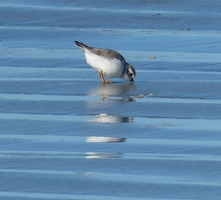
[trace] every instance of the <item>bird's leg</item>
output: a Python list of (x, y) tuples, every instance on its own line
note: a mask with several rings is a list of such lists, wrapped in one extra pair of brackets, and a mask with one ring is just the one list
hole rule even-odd
[(105, 78), (102, 70), (100, 71), (99, 71), (98, 75), (102, 80), (102, 82), (103, 84), (108, 83), (113, 83), (111, 81)]

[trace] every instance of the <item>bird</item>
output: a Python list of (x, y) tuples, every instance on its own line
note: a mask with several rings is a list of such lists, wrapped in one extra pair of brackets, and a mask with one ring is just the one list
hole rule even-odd
[(104, 77), (107, 76), (111, 78), (121, 78), (127, 81), (130, 81), (130, 83), (134, 83), (134, 77), (136, 76), (136, 72), (133, 66), (126, 62), (126, 61), (122, 55), (116, 51), (110, 49), (100, 48), (91, 47), (81, 42), (77, 41), (74, 41), (75, 45), (77, 46), (84, 52), (87, 64), (91, 66), (93, 68), (98, 72), (98, 76), (102, 79), (102, 84), (111, 83), (113, 82), (109, 80)]

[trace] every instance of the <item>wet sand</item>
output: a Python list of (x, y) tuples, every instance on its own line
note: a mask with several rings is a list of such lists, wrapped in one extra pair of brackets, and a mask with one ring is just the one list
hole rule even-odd
[[(1, 175), (0, 188), (0, 199), (8, 200), (33, 199), (79, 199), (84, 200), (123, 199), (160, 199), (195, 199), (220, 199), (221, 193), (221, 91), (221, 49), (220, 45), (221, 37), (221, 16), (220, 12), (221, 4), (219, 0), (185, 1), (166, 1), (127, 1), (127, 3), (116, 1), (109, 2), (98, 0), (77, 2), (67, 1), (4, 1), (0, 3), (0, 124), (0, 171)], [(75, 39), (92, 46), (110, 48), (119, 52), (136, 68), (137, 74), (134, 85), (119, 79), (112, 80), (116, 83), (103, 85), (96, 72), (86, 64), (83, 53), (72, 44)]]

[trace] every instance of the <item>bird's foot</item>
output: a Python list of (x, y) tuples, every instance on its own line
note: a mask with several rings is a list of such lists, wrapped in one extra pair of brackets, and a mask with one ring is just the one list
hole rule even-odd
[(102, 80), (103, 85), (104, 84), (108, 83), (112, 83), (113, 82), (105, 78), (102, 70), (98, 73), (98, 75)]
[(113, 82), (109, 80), (104, 78), (102, 81), (103, 84), (109, 83), (113, 83)]

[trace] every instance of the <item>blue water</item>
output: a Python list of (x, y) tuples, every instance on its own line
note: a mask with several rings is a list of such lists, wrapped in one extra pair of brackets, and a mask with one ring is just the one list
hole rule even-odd
[[(221, 195), (221, 155), (221, 115), (220, 56), (221, 4), (220, 0), (150, 1), (102, 1), (98, 0), (86, 1), (51, 1), (1, 0), (0, 5), (0, 157), (0, 199), (8, 200), (39, 199), (69, 199), (93, 200), (110, 199), (159, 200), (192, 199), (219, 200)], [(87, 64), (81, 51), (73, 45), (73, 40), (79, 40), (91, 46), (109, 48), (120, 52), (135, 68), (137, 72), (134, 86), (116, 78), (112, 85), (102, 85), (97, 73)]]

